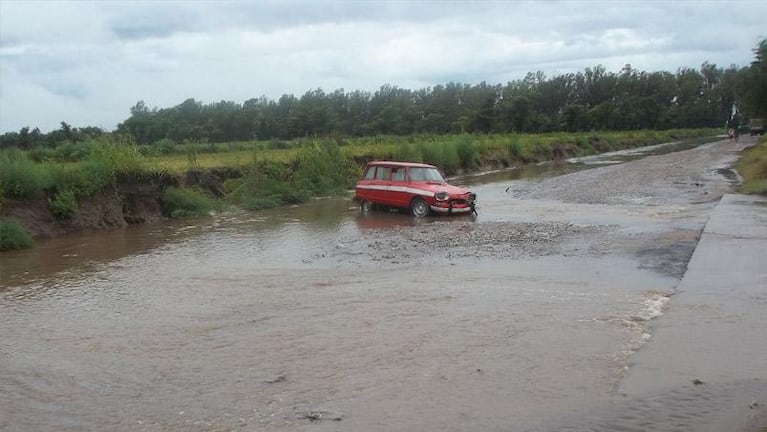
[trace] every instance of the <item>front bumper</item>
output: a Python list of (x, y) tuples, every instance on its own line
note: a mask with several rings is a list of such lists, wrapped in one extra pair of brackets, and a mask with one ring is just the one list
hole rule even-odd
[(431, 210), (437, 213), (450, 214), (457, 214), (471, 212), (473, 207), (460, 207), (456, 208), (456, 207), (450, 208), (452, 207), (446, 207), (430, 206)]
[(476, 194), (470, 193), (464, 196), (453, 197), (452, 199), (445, 201), (438, 201), (430, 205), (431, 210), (436, 213), (443, 214), (460, 214), (472, 212), (476, 212), (475, 208)]

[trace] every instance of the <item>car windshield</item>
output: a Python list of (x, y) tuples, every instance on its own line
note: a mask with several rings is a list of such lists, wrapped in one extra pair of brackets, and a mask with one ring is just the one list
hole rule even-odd
[(445, 181), (440, 172), (436, 168), (416, 167), (411, 167), (409, 170), (411, 181), (431, 181), (444, 183)]

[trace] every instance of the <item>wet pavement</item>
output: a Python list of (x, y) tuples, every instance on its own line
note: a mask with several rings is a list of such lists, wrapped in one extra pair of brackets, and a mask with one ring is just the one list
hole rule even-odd
[[(719, 198), (734, 187), (727, 167), (749, 140), (734, 144), (719, 142), (673, 152), (666, 145), (642, 154), (613, 154), (581, 161), (541, 166), (531, 178), (513, 170), (457, 179), (472, 186), (480, 198), (479, 217), (413, 219), (398, 213), (361, 214), (345, 199), (316, 200), (306, 205), (258, 213), (230, 211), (208, 219), (174, 222), (63, 238), (41, 243), (35, 250), (2, 254), (0, 318), (5, 332), (0, 344), (0, 430), (300, 431), (305, 430), (699, 430), (725, 424), (738, 431), (758, 424), (764, 390), (764, 346), (758, 342), (765, 317), (762, 286), (734, 276), (728, 260), (712, 267), (702, 260), (708, 249), (737, 257), (740, 238), (750, 238), (752, 230), (734, 233), (738, 225), (727, 223), (741, 198)], [(706, 284), (686, 282), (695, 269), (708, 269), (720, 277), (700, 276)], [(756, 238), (747, 251), (763, 257), (764, 239)], [(722, 291), (722, 279), (737, 282), (738, 295)], [(736, 352), (743, 359), (734, 368), (720, 351)], [(759, 268), (759, 260), (736, 268), (744, 274)], [(714, 311), (711, 304), (724, 296), (731, 298)], [(711, 242), (707, 238), (724, 234), (729, 238)], [(741, 400), (762, 401), (744, 408)]]
[(712, 212), (686, 271), (664, 313), (653, 322), (653, 336), (630, 360), (616, 396), (608, 407), (600, 407), (573, 415), (558, 424), (540, 429), (554, 431), (611, 431), (616, 430), (716, 432), (723, 431), (762, 431), (767, 424), (767, 308), (767, 199), (753, 196), (726, 194)]

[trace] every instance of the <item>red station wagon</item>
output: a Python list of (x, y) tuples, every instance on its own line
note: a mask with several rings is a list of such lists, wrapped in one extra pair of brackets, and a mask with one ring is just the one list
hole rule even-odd
[(463, 214), (475, 212), (475, 194), (466, 189), (449, 185), (435, 166), (417, 163), (381, 161), (367, 163), (363, 176), (357, 183), (355, 190), (355, 200), (359, 202), (361, 210), (367, 211), (374, 205), (380, 205), (393, 208), (406, 209), (415, 217), (425, 217), (431, 212), (446, 214)]

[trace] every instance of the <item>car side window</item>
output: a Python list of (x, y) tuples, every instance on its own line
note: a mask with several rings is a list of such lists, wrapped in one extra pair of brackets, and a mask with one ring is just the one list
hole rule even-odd
[(423, 174), (423, 169), (419, 168), (411, 168), (410, 171), (410, 176), (412, 181), (421, 181), (425, 180)]
[(367, 180), (373, 180), (375, 174), (376, 168), (375, 166), (371, 166), (370, 168), (369, 166), (364, 176), (364, 179)]
[(405, 172), (406, 172), (405, 168), (396, 168), (393, 170), (392, 177), (392, 181), (397, 181), (404, 182), (405, 180)]
[(390, 167), (386, 167), (378, 166), (376, 170), (376, 172), (375, 179), (380, 180), (389, 180), (391, 177), (391, 169)]

